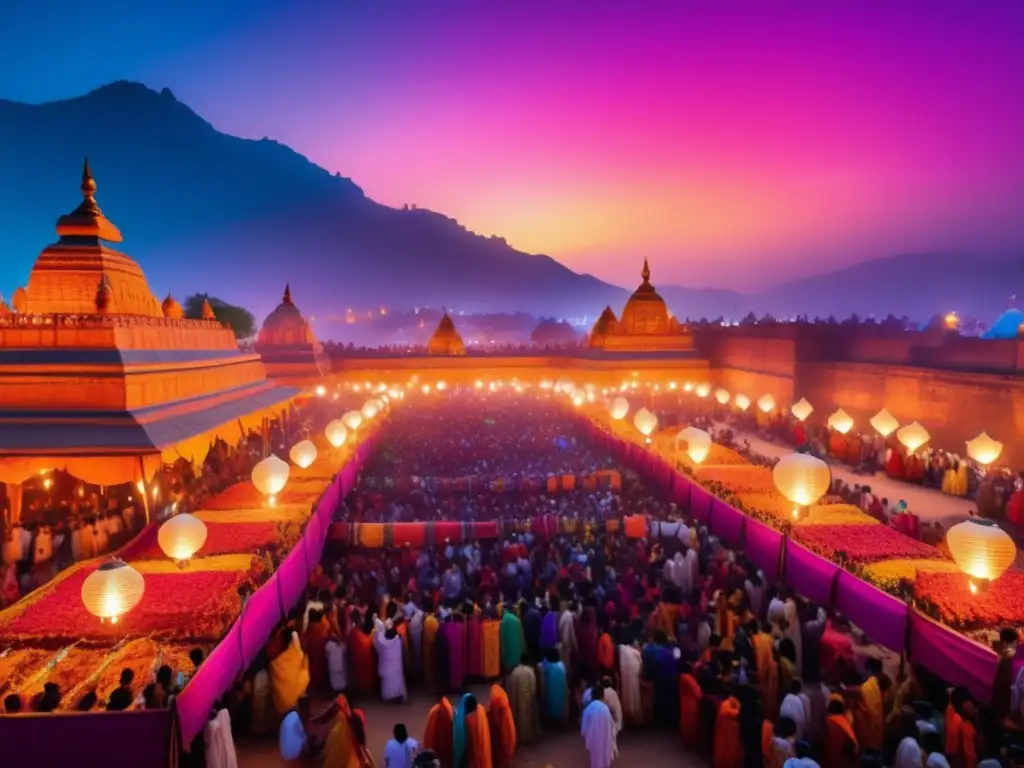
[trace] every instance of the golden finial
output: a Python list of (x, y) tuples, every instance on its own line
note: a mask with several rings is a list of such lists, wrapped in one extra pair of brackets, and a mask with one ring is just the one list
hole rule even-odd
[(286, 305), (290, 305), (293, 303), (290, 291), (290, 283), (286, 283), (286, 285), (283, 296), (282, 303)]
[(208, 299), (204, 299), (202, 307), (202, 320), (215, 320), (216, 316)]
[(643, 267), (641, 274), (642, 279), (645, 283), (649, 282), (651, 274), (647, 259), (645, 256)]
[(97, 187), (96, 183), (91, 173), (89, 162), (87, 156), (84, 161), (82, 176), (81, 190), (85, 198), (90, 199), (94, 197)]

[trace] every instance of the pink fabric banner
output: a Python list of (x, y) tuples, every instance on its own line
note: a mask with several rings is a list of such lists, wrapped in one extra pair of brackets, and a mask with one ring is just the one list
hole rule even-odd
[(998, 657), (993, 650), (969, 639), (915, 611), (910, 615), (910, 659), (912, 663), (921, 665), (952, 685), (962, 685), (967, 687), (973, 697), (982, 703), (989, 704), (998, 664)]
[(906, 651), (906, 635), (908, 619), (907, 607), (904, 602), (880, 590), (846, 571), (839, 571), (835, 588), (835, 608), (864, 631), (870, 639), (898, 653)]
[(831, 605), (833, 583), (839, 570), (837, 566), (811, 552), (791, 540), (787, 542), (784, 569), (784, 579), (786, 583), (809, 599), (825, 606)]
[(764, 573), (766, 583), (771, 584), (776, 582), (779, 577), (779, 559), (782, 547), (783, 537), (781, 533), (753, 519), (746, 519), (744, 552), (758, 567)]
[(688, 508), (690, 500), (690, 495), (691, 481), (678, 472), (673, 471), (673, 482), (671, 495), (672, 501), (684, 509)]
[(712, 498), (712, 510), (710, 520), (710, 529), (726, 546), (734, 549), (739, 547), (742, 542), (745, 517), (742, 513), (726, 503), (716, 498)]
[(283, 618), (281, 602), (276, 574), (250, 597), (241, 618), (241, 641), (242, 667), (247, 668), (251, 664), (264, 646), (278, 624)]
[(202, 729), (214, 704), (220, 696), (232, 686), (236, 677), (243, 670), (238, 635), (239, 628), (237, 623), (215, 648), (186, 687), (176, 699), (183, 742), (187, 747)]

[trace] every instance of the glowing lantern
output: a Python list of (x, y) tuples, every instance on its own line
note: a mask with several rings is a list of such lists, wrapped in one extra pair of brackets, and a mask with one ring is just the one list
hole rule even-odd
[(649, 438), (657, 426), (658, 421), (656, 415), (645, 408), (641, 408), (634, 416), (634, 425), (644, 436)]
[(446, 390), (447, 386), (446, 382), (442, 380), (437, 382), (435, 386), (436, 390), (440, 392)]
[(958, 330), (960, 325), (960, 321), (956, 312), (949, 312), (944, 317), (944, 324), (947, 330)]
[(996, 460), (1001, 453), (1003, 447), (1002, 443), (990, 437), (983, 431), (979, 436), (971, 440), (966, 443), (968, 456), (982, 465), (987, 465)]
[(869, 424), (883, 437), (887, 437), (899, 427), (899, 423), (887, 409), (883, 408), (880, 412), (871, 418)]
[(807, 506), (815, 503), (830, 489), (831, 475), (828, 465), (823, 461), (807, 454), (793, 453), (782, 458), (773, 469), (773, 479), (776, 487), (789, 501), (801, 506)]
[(197, 552), (201, 549), (207, 538), (207, 527), (199, 518), (187, 513), (182, 513), (171, 518), (162, 524), (158, 531), (158, 543), (162, 551), (170, 558), (176, 561), (187, 561)]
[(686, 382), (684, 385), (684, 391), (687, 392), (691, 392), (693, 389), (693, 384), (690, 382)]
[(342, 423), (350, 430), (357, 430), (363, 421), (363, 417), (361, 411), (349, 411), (342, 416), (341, 419)]
[(272, 454), (253, 466), (251, 477), (252, 481), (256, 488), (265, 496), (277, 495), (286, 485), (290, 472), (289, 464)]
[(375, 398), (369, 401), (377, 410), (378, 414), (379, 413), (385, 410), (385, 401), (379, 398)]
[(764, 413), (770, 413), (776, 406), (776, 402), (772, 394), (766, 393), (757, 401), (758, 408)]
[(745, 411), (748, 409), (751, 403), (749, 399), (746, 395), (742, 394), (737, 394), (734, 398), (734, 403), (740, 410)]
[(583, 388), (586, 393), (593, 393), (597, 391), (597, 386), (591, 383), (586, 383)]
[(584, 395), (580, 393), (575, 393), (572, 397), (572, 402), (574, 406), (578, 407), (584, 404), (585, 400), (586, 402)]
[(805, 421), (810, 416), (814, 409), (812, 405), (804, 398), (803, 398), (791, 407), (791, 414), (800, 421)]
[(325, 396), (326, 392), (326, 387), (323, 385), (318, 385), (315, 390), (317, 397), (321, 397)]
[(1012, 538), (993, 521), (975, 518), (971, 518), (952, 527), (947, 532), (946, 541), (957, 565), (968, 575), (978, 579), (994, 580), (1001, 576), (1014, 561), (1016, 556), (1016, 548)]
[(478, 389), (482, 389), (484, 384), (483, 385), (483, 381), (479, 380), (475, 380), (475, 388)]
[(575, 389), (575, 385), (571, 379), (567, 377), (560, 377), (555, 384), (555, 390), (566, 394), (570, 396), (572, 395)]
[(367, 401), (363, 406), (361, 410), (362, 415), (366, 420), (370, 420), (378, 414), (378, 409), (376, 405), (373, 401)]
[(334, 419), (325, 428), (325, 435), (329, 443), (335, 448), (340, 448), (346, 441), (348, 432), (343, 422), (339, 419)]
[(81, 599), (87, 611), (101, 620), (116, 623), (119, 617), (136, 607), (141, 600), (145, 590), (145, 583), (141, 574), (123, 561), (118, 559), (112, 559), (103, 563), (85, 579), (81, 591)]
[(832, 429), (842, 435), (846, 434), (852, 429), (854, 422), (852, 418), (840, 407), (837, 411), (830, 415), (827, 421), (827, 425)]
[(545, 379), (540, 382), (540, 388), (543, 390), (549, 390), (553, 388), (553, 385), (551, 381)]
[(402, 396), (403, 392), (402, 390), (396, 387), (393, 387), (388, 390), (388, 394), (390, 398), (394, 399), (398, 399)]
[(708, 456), (712, 443), (710, 435), (706, 432), (702, 430), (691, 428), (695, 430), (689, 436), (687, 443), (687, 456), (696, 464), (701, 464)]
[(381, 383), (377, 385), (376, 390), (378, 394), (386, 392), (388, 387), (386, 383)]
[(675, 391), (677, 388), (677, 383), (674, 381), (670, 381), (668, 385), (668, 389), (671, 391)]
[(730, 397), (730, 393), (723, 388), (719, 388), (715, 390), (715, 397), (718, 403), (723, 405), (729, 402)]
[(611, 404), (610, 411), (611, 418), (618, 421), (624, 419), (628, 413), (631, 406), (625, 397), (619, 396), (614, 399)]
[(295, 444), (290, 450), (289, 455), (292, 462), (301, 468), (305, 469), (312, 465), (317, 457), (317, 450), (315, 444), (307, 439)]
[(899, 429), (896, 434), (899, 441), (912, 453), (928, 442), (931, 436), (925, 428), (916, 421), (911, 424)]
[(705, 398), (710, 394), (711, 388), (708, 383), (701, 383), (696, 386), (695, 391), (698, 397)]
[(427, 384), (424, 384), (421, 389), (422, 393), (425, 395), (429, 395), (431, 391), (431, 386)]

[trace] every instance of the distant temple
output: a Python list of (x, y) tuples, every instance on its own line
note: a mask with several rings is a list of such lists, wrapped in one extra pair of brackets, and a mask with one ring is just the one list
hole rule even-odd
[(303, 316), (292, 300), (290, 285), (286, 285), (281, 303), (275, 309), (264, 321), (256, 342), (255, 349), (260, 355), (269, 377), (299, 379), (323, 376), (330, 371), (330, 363), (307, 320)]
[(623, 310), (621, 319), (617, 319), (610, 306), (606, 307), (597, 320), (589, 336), (588, 343), (591, 348), (610, 351), (665, 350), (689, 351), (694, 348), (693, 338), (689, 330), (670, 315), (664, 300), (650, 282), (651, 271), (645, 258), (641, 274), (642, 282), (627, 302)]
[(445, 311), (428, 344), (428, 354), (435, 355), (466, 355), (466, 350), (463, 340), (455, 328), (454, 323)]
[(121, 242), (121, 233), (103, 214), (95, 200), (96, 184), (86, 161), (80, 186), (84, 200), (73, 212), (57, 219), (58, 241), (41, 251), (25, 287), (14, 292), (13, 312), (0, 310), (0, 483), (6, 483), (15, 518), (20, 504), (20, 484), (38, 472), (60, 469), (90, 484), (109, 485), (150, 480), (161, 465), (182, 458), (201, 464), (216, 438), (234, 444), (249, 430), (286, 409), (298, 390), (270, 383), (257, 354), (241, 354), (232, 331), (209, 317), (197, 320), (183, 319), (180, 305), (170, 296), (161, 304), (151, 292), (139, 264), (104, 244)]

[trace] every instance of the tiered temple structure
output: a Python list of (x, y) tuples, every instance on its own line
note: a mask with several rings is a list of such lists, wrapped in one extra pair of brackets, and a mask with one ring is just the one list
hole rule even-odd
[(182, 319), (180, 306), (170, 296), (162, 304), (154, 297), (137, 262), (107, 245), (121, 241), (121, 233), (103, 214), (95, 199), (96, 186), (87, 161), (82, 175), (82, 204), (57, 222), (58, 241), (41, 251), (25, 287), (15, 292), (14, 313), (0, 313), (0, 478), (17, 504), (20, 484), (33, 474), (60, 468), (86, 482), (105, 486), (151, 479), (161, 464), (184, 458), (200, 464), (217, 437), (235, 444), (244, 432), (285, 409), (297, 391), (270, 383), (257, 354), (241, 354), (232, 331), (212, 319)]
[(290, 290), (290, 285), (286, 285), (281, 303), (275, 309), (265, 320), (259, 333), (255, 348), (260, 355), (269, 377), (300, 380), (320, 377), (330, 372), (330, 363), (309, 324), (293, 301)]
[(670, 314), (664, 300), (650, 282), (651, 271), (645, 258), (641, 274), (642, 282), (627, 302), (623, 310), (621, 319), (617, 319), (609, 306), (605, 308), (590, 333), (588, 343), (591, 348), (609, 351), (691, 351), (694, 347), (692, 334)]
[(454, 324), (449, 315), (445, 312), (428, 344), (428, 355), (466, 355), (466, 350), (463, 340), (455, 328)]

